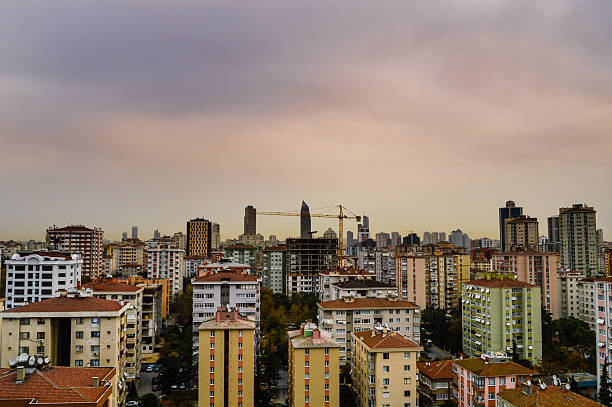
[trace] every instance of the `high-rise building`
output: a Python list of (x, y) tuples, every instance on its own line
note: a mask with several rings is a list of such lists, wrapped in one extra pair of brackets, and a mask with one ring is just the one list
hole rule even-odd
[(258, 249), (253, 246), (241, 244), (238, 244), (225, 247), (224, 252), (224, 258), (232, 261), (236, 263), (245, 264), (249, 265), (253, 274), (257, 274)]
[(523, 208), (516, 206), (514, 201), (508, 200), (504, 208), (499, 208), (499, 226), (501, 247), (503, 250), (506, 246), (506, 235), (505, 230), (506, 222), (505, 224), (506, 219), (512, 218), (516, 218), (523, 214)]
[(538, 286), (541, 290), (541, 303), (544, 308), (553, 315), (553, 319), (557, 319), (561, 317), (561, 297), (558, 285), (559, 281), (557, 277), (559, 260), (558, 254), (554, 252), (540, 252), (526, 249), (500, 253), (494, 253), (491, 260), (491, 265), (492, 271), (508, 274), (513, 274), (517, 280)]
[(402, 236), (397, 232), (392, 232), (391, 237), (391, 244), (392, 248), (394, 248), (402, 243)]
[(170, 282), (169, 292), (170, 296), (174, 296), (183, 292), (183, 275), (185, 251), (176, 247), (166, 244), (160, 244), (147, 250), (147, 277), (150, 279), (168, 279)]
[(135, 240), (138, 239), (138, 226), (132, 226), (131, 231), (131, 238)]
[(308, 239), (287, 239), (286, 243), (287, 247), (286, 258), (286, 295), (292, 295), (298, 292), (314, 292), (316, 285), (318, 275), (322, 272), (334, 267), (338, 266), (338, 239), (310, 238)]
[(468, 235), (468, 234), (462, 232), (460, 228), (456, 230), (451, 232), (449, 238), (449, 242), (454, 245), (458, 247), (462, 247), (468, 249), (472, 248), (471, 247), (471, 241)]
[(194, 344), (197, 348), (198, 328), (201, 323), (214, 316), (218, 308), (225, 306), (239, 309), (240, 314), (246, 315), (258, 328), (260, 313), (260, 293), (261, 279), (255, 276), (234, 272), (222, 271), (220, 272), (210, 272), (192, 280), (193, 294), (193, 324)]
[(423, 234), (423, 244), (427, 244), (436, 243), (432, 241), (432, 236), (430, 232), (426, 231)]
[(420, 342), (420, 308), (412, 302), (399, 300), (397, 296), (390, 296), (386, 298), (361, 298), (347, 297), (318, 303), (318, 319), (321, 328), (328, 332), (341, 347), (339, 355), (341, 363), (350, 362), (352, 353), (351, 330), (355, 332), (370, 329), (374, 326), (385, 326), (416, 342)]
[(402, 406), (419, 406), (417, 387), (418, 374), (417, 363), (420, 353), (423, 349), (415, 342), (404, 337), (400, 334), (383, 326), (379, 329), (368, 330), (352, 333), (352, 341), (354, 345), (351, 374), (359, 405), (363, 407)]
[(324, 232), (323, 236), (324, 238), (333, 239), (337, 239), (338, 237), (337, 233), (330, 227)]
[[(596, 326), (594, 330), (596, 334), (597, 348), (596, 352), (597, 360), (597, 377), (601, 378), (603, 369), (606, 368), (608, 377), (612, 374), (612, 367), (608, 362), (612, 361), (612, 336), (610, 333), (612, 329), (612, 314), (610, 310), (612, 307), (612, 278), (609, 277), (605, 278), (598, 278), (591, 284), (593, 288), (589, 300), (595, 303), (595, 306), (593, 314)], [(598, 382), (598, 390), (603, 383)]]
[(289, 331), (288, 350), (288, 376), (289, 382), (288, 399), (288, 405), (292, 407), (306, 407), (310, 406), (333, 407), (339, 407), (339, 390), (340, 386), (339, 377), (339, 349), (340, 345), (332, 341), (330, 336), (325, 332), (319, 330), (315, 324), (308, 322), (301, 325), (300, 330)]
[(186, 255), (191, 256), (197, 255), (210, 256), (210, 252), (212, 248), (212, 243), (211, 222), (202, 218), (196, 218), (187, 222), (186, 241)]
[(352, 231), (347, 231), (346, 244), (344, 250), (345, 248), (345, 253), (343, 254), (348, 254), (350, 253), (352, 248), (355, 244), (355, 242), (354, 235)]
[(198, 404), (204, 406), (245, 407), (254, 405), (255, 337), (255, 322), (241, 316), (238, 310), (222, 308), (217, 311), (215, 315), (202, 323), (199, 327), (199, 341)]
[(376, 247), (379, 248), (385, 248), (391, 245), (391, 237), (388, 233), (382, 232), (380, 232), (375, 235), (376, 243)]
[(586, 277), (584, 274), (565, 270), (559, 270), (557, 274), (557, 285), (560, 299), (559, 302), (559, 311), (558, 315), (561, 317), (569, 317), (577, 319), (580, 319), (580, 307), (579, 282)]
[(80, 225), (74, 225), (59, 228), (54, 226), (47, 229), (47, 233), (46, 242), (55, 250), (66, 251), (72, 253), (78, 253), (82, 255), (83, 263), (82, 274), (92, 279), (96, 279), (100, 275), (103, 265), (103, 230), (99, 228), (90, 228)]
[[(173, 245), (181, 249), (185, 250), (186, 248), (186, 237), (184, 233), (182, 232), (175, 232), (172, 237)], [(213, 225), (213, 232), (214, 230), (214, 223)]]
[(493, 278), (468, 281), (463, 285), (461, 304), (463, 332), (463, 352), (470, 356), (479, 356), (483, 354), (518, 352), (521, 359), (527, 359), (534, 365), (538, 365), (542, 358), (541, 301), (540, 287), (525, 282), (502, 278), (498, 279)]
[[(9, 359), (16, 359), (19, 354), (25, 353), (29, 355), (44, 355), (50, 358), (52, 366), (79, 367), (113, 367), (119, 375), (118, 380), (125, 382), (127, 339), (124, 333), (127, 329), (126, 313), (130, 305), (121, 303), (115, 300), (107, 300), (93, 297), (85, 291), (70, 290), (57, 297), (47, 299), (3, 312), (2, 329), (5, 333), (11, 332), (15, 335), (3, 335), (0, 354), (0, 366), (9, 366)], [(127, 386), (122, 386), (122, 390), (111, 405), (118, 406), (123, 405), (125, 399)]]
[(6, 309), (10, 309), (46, 299), (55, 297), (59, 291), (77, 287), (81, 284), (82, 262), (81, 254), (73, 254), (58, 252), (41, 252), (21, 252), (12, 256), (11, 260), (5, 260), (6, 270), (6, 287), (5, 291), (6, 303)]
[(515, 248), (522, 247), (538, 251), (539, 249), (539, 237), (538, 222), (537, 218), (532, 218), (528, 216), (522, 215), (515, 218), (509, 218), (505, 220), (505, 245), (504, 250), (509, 251)]
[(139, 240), (127, 239), (123, 242), (118, 244), (111, 244), (108, 248), (109, 254), (117, 259), (117, 266), (120, 272), (123, 272), (123, 267), (136, 265), (141, 266), (146, 266), (146, 247), (145, 243)]
[(221, 239), (220, 230), (220, 225), (217, 223), (213, 223), (212, 226), (211, 245), (212, 249), (216, 250), (220, 248)]
[(244, 224), (244, 234), (252, 234), (252, 235), (256, 234), (256, 210), (253, 206), (249, 205), (249, 206), (245, 207)]
[(127, 232), (123, 232), (122, 235), (122, 242), (126, 240), (128, 237), (128, 236)]
[(262, 267), (263, 287), (271, 290), (275, 293), (284, 293), (285, 285), (285, 265), (286, 245), (279, 245), (263, 249), (262, 252)]
[(588, 276), (594, 275), (598, 272), (597, 249), (596, 220), (596, 211), (591, 207), (581, 204), (574, 204), (572, 208), (559, 208), (560, 258), (561, 268), (569, 269), (582, 272)]
[(303, 201), (302, 204), (300, 214), (300, 235), (301, 239), (308, 239), (312, 238), (311, 229), (311, 221), (309, 209), (308, 205)]
[(558, 252), (560, 243), (560, 232), (559, 227), (560, 227), (559, 223), (560, 221), (559, 216), (551, 216), (553, 217), (548, 217), (547, 221), (548, 225), (548, 246), (545, 251), (554, 251)]
[(369, 216), (362, 216), (362, 223), (358, 224), (358, 243), (360, 243), (370, 238)]
[(402, 244), (407, 245), (419, 245), (421, 244), (421, 240), (419, 236), (415, 233), (409, 233), (408, 235), (403, 237)]
[(153, 235), (153, 239), (158, 239), (162, 236), (161, 235), (158, 229), (155, 229)]

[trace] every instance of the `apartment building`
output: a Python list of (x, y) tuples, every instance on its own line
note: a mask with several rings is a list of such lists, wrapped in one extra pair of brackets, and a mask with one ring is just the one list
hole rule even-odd
[(121, 243), (115, 244), (111, 244), (108, 249), (110, 255), (117, 258), (118, 268), (120, 269), (127, 265), (136, 265), (145, 266), (147, 258), (146, 255), (146, 244), (138, 239), (127, 239)]
[(429, 307), (434, 308), (451, 309), (458, 308), (462, 282), (470, 279), (470, 255), (457, 252), (444, 253), (436, 249), (432, 255), (406, 256), (400, 256), (396, 258), (396, 282), (399, 294), (402, 299), (414, 302), (422, 308)]
[(497, 407), (530, 407), (534, 406), (541, 407), (571, 407), (575, 406), (586, 407), (604, 407), (604, 405), (596, 401), (571, 391), (564, 386), (559, 387), (552, 385), (548, 385), (542, 388), (537, 384), (533, 383), (531, 384), (522, 384), (522, 386), (511, 389), (502, 390), (497, 396)]
[(350, 362), (352, 352), (351, 333), (368, 330), (376, 326), (385, 326), (418, 343), (420, 339), (420, 310), (418, 306), (411, 302), (400, 300), (396, 297), (382, 298), (361, 298), (345, 297), (341, 299), (322, 302), (318, 303), (318, 319), (321, 328), (330, 334), (335, 342), (340, 345), (339, 355), (341, 363)]
[(560, 317), (570, 317), (580, 319), (580, 307), (579, 282), (586, 277), (584, 274), (567, 270), (559, 270), (557, 273), (557, 285), (560, 301), (558, 313)]
[(187, 222), (186, 233), (186, 249), (185, 251), (187, 256), (201, 255), (202, 256), (210, 256), (210, 252), (212, 248), (212, 226), (210, 221), (202, 218), (195, 218)]
[(198, 272), (197, 276), (202, 276), (216, 273), (221, 272), (231, 272), (241, 274), (252, 274), (252, 268), (249, 264), (237, 263), (232, 261), (228, 259), (222, 259), (216, 262), (204, 264), (198, 267)]
[(5, 260), (6, 268), (6, 308), (10, 309), (56, 296), (59, 291), (77, 287), (81, 282), (81, 277), (83, 262), (80, 254), (72, 254), (63, 252), (41, 251), (23, 252), (14, 254), (10, 260)]
[(560, 266), (566, 269), (570, 269), (581, 272), (589, 276), (595, 276), (598, 270), (597, 253), (596, 211), (591, 207), (581, 204), (575, 204), (570, 208), (559, 208), (559, 215), (560, 260)]
[(260, 293), (261, 279), (253, 275), (228, 272), (218, 272), (201, 276), (192, 280), (193, 294), (193, 322), (194, 346), (197, 347), (198, 331), (200, 325), (206, 320), (214, 316), (219, 308), (225, 306), (239, 310), (240, 314), (249, 318), (255, 322), (259, 328), (260, 314)]
[(100, 228), (90, 228), (80, 225), (74, 225), (63, 227), (51, 227), (46, 230), (46, 241), (53, 250), (81, 254), (83, 262), (82, 270), (82, 274), (92, 279), (96, 279), (100, 274), (102, 270), (103, 243), (104, 231)]
[(233, 262), (243, 264), (248, 264), (251, 268), (253, 274), (257, 274), (257, 269), (258, 249), (253, 246), (240, 244), (238, 245), (233, 245), (229, 246), (224, 249), (224, 258)]
[(493, 271), (505, 273), (513, 273), (517, 280), (536, 285), (541, 288), (541, 302), (545, 309), (552, 314), (554, 319), (558, 319), (561, 316), (559, 312), (561, 301), (557, 275), (559, 268), (559, 257), (557, 253), (551, 252), (541, 252), (529, 249), (524, 249), (494, 254), (492, 258), (492, 267)]
[(321, 301), (328, 301), (332, 299), (332, 285), (353, 280), (360, 280), (373, 279), (375, 275), (359, 268), (351, 267), (336, 267), (319, 273), (316, 290), (319, 294)]
[(241, 316), (238, 311), (224, 308), (217, 311), (215, 315), (202, 323), (199, 327), (199, 334), (198, 401), (200, 405), (224, 407), (249, 407), (254, 405), (255, 338), (256, 323)]
[(285, 283), (286, 247), (285, 245), (276, 245), (271, 247), (266, 248), (261, 251), (262, 269), (262, 284), (264, 288), (272, 290), (275, 293), (283, 293), (286, 287)]
[[(165, 319), (166, 319), (169, 313), (170, 293), (170, 283), (168, 279), (146, 279), (140, 276), (129, 276), (131, 277), (117, 279), (117, 282), (132, 285), (144, 287), (145, 289), (143, 296), (143, 304), (160, 302), (161, 319)], [(159, 292), (160, 296), (153, 299), (147, 299), (148, 295), (147, 287), (153, 287), (155, 292)], [(157, 308), (156, 304), (153, 308)], [(144, 308), (142, 312), (146, 312)], [(161, 320), (158, 323), (161, 324)]]
[(506, 219), (517, 218), (523, 214), (523, 207), (517, 207), (514, 201), (508, 200), (510, 201), (506, 201), (505, 207), (499, 209), (499, 222), (500, 238), (500, 242), (502, 250), (505, 250), (506, 244), (506, 234), (505, 230), (506, 224)]
[(452, 370), (453, 360), (442, 360), (440, 361), (417, 363), (417, 367), (419, 372), (418, 390), (419, 396), (419, 407), (434, 407), (447, 405), (452, 398), (452, 386), (453, 372)]
[(331, 285), (331, 300), (341, 299), (341, 298), (350, 296), (355, 298), (372, 297), (379, 297), (386, 298), (390, 296), (397, 296), (397, 286), (371, 279), (357, 280), (359, 279), (352, 279), (354, 280), (339, 282)]
[(117, 407), (116, 398), (118, 391), (117, 371), (113, 368), (105, 367), (91, 368), (47, 366), (43, 368), (19, 366), (15, 368), (0, 368), (0, 407), (36, 406), (53, 407)]
[(205, 264), (211, 263), (211, 259), (206, 256), (196, 255), (192, 256), (184, 256), (184, 278), (193, 278), (198, 276), (198, 271), (200, 266), (207, 265)]
[(319, 273), (338, 266), (338, 239), (314, 238), (316, 239), (303, 238), (299, 239), (287, 239), (286, 266), (286, 295), (292, 295), (298, 292), (315, 292)]
[(183, 272), (185, 251), (167, 244), (161, 244), (154, 247), (150, 247), (147, 251), (147, 277), (150, 279), (168, 279), (170, 283), (169, 289), (169, 293), (171, 297), (183, 292)]
[(353, 355), (351, 364), (352, 370), (353, 388), (357, 394), (358, 404), (362, 407), (387, 407), (394, 406), (415, 407), (419, 405), (419, 400), (417, 388), (418, 376), (417, 361), (420, 353), (423, 349), (415, 342), (392, 330), (382, 328), (352, 333)]
[(537, 251), (539, 250), (539, 237), (538, 222), (537, 218), (533, 218), (525, 215), (521, 215), (517, 217), (505, 219), (505, 245), (502, 250), (511, 251), (513, 248), (522, 247)]
[(519, 352), (520, 358), (529, 360), (533, 365), (538, 365), (542, 357), (541, 310), (540, 287), (531, 284), (509, 279), (502, 278), (474, 280), (465, 283), (462, 290), (462, 309), (463, 351), (470, 356), (478, 356), (482, 354)]
[(339, 406), (339, 390), (340, 386), (339, 379), (339, 345), (335, 343), (327, 333), (319, 330), (315, 324), (309, 322), (301, 325), (300, 330), (290, 331), (288, 342), (288, 361), (289, 365), (288, 374), (289, 383), (288, 398), (288, 406), (293, 407), (307, 407), (311, 406), (334, 407)]
[(20, 353), (48, 356), (52, 366), (81, 367), (111, 367), (117, 371), (119, 391), (117, 395), (115, 405), (122, 405), (125, 399), (126, 387), (125, 375), (126, 371), (126, 351), (127, 311), (130, 306), (127, 302), (123, 305), (116, 301), (92, 297), (92, 292), (71, 290), (62, 294), (58, 297), (47, 299), (3, 312), (2, 317), (3, 333), (0, 356), (0, 366), (9, 366), (9, 359), (15, 359)]
[(506, 389), (515, 389), (528, 381), (536, 372), (509, 360), (505, 354), (496, 354), (492, 355), (483, 355), (482, 357), (453, 360), (453, 396), (459, 407), (496, 407), (496, 395)]
[(125, 377), (129, 381), (135, 380), (140, 370), (142, 356), (143, 297), (144, 288), (132, 285), (120, 283), (115, 279), (107, 278), (102, 278), (94, 282), (84, 284), (81, 288), (86, 290), (89, 289), (93, 292), (93, 297), (102, 299), (118, 301), (122, 304), (126, 303), (130, 305), (126, 312), (126, 351), (127, 349)]

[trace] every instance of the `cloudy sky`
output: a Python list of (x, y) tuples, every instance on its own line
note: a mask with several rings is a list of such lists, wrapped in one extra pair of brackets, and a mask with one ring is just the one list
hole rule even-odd
[[(200, 215), (221, 223), (223, 239), (241, 234), (243, 209), (249, 203), (261, 210), (298, 210), (303, 198), (315, 209), (341, 203), (356, 213), (370, 215), (373, 231), (463, 230), (472, 237), (497, 236), (497, 208), (511, 198), (542, 221), (574, 202), (586, 202), (598, 209), (598, 227), (612, 228), (612, 3), (608, 0), (497, 1), (493, 0), (414, 1), (358, 0), (159, 1), (7, 0), (0, 7), (0, 239), (42, 238), (48, 224), (80, 223), (103, 228), (112, 240), (135, 224), (147, 238), (156, 227), (164, 234), (184, 229), (185, 220)], [(296, 235), (298, 218), (259, 217), (257, 230), (265, 234)], [(320, 232), (337, 223), (325, 220), (313, 223)]]

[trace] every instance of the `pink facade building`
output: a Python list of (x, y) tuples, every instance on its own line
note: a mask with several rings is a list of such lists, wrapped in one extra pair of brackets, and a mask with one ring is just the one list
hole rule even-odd
[[(612, 377), (612, 365), (607, 366), (604, 364), (612, 362), (612, 277), (600, 278), (595, 280), (596, 288), (595, 292), (596, 298), (594, 299), (597, 305), (595, 322), (596, 326), (595, 333), (596, 331), (597, 359), (597, 377), (600, 379), (603, 367), (608, 368), (608, 377)], [(598, 391), (601, 384), (602, 383), (598, 383)]]
[(482, 357), (457, 360), (453, 360), (453, 397), (460, 407), (496, 407), (496, 396), (501, 390), (517, 388), (537, 372), (508, 360), (507, 355), (482, 355)]

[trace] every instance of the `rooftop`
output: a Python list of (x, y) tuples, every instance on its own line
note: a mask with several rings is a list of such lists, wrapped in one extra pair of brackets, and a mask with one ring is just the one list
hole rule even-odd
[(29, 256), (36, 255), (36, 256), (67, 260), (72, 260), (72, 256), (71, 253), (55, 251), (25, 251), (23, 252), (19, 252), (13, 256), (11, 260), (15, 260), (20, 258), (24, 259)]
[(335, 267), (321, 272), (320, 274), (328, 275), (332, 274), (345, 275), (375, 275), (372, 273), (368, 272), (365, 270), (359, 268), (353, 267), (345, 268), (347, 267)]
[(493, 278), (489, 279), (483, 279), (473, 280), (462, 283), (463, 286), (468, 285), (475, 285), (480, 287), (499, 288), (528, 288), (537, 287), (537, 286), (521, 281), (505, 278)]
[(340, 345), (333, 341), (330, 336), (326, 333), (317, 329), (319, 333), (315, 335), (306, 336), (299, 330), (289, 331), (288, 334), (290, 340), (293, 348), (323, 348), (340, 347)]
[(49, 227), (47, 230), (51, 232), (88, 232), (99, 231), (101, 230), (97, 228), (93, 229), (86, 227), (82, 225), (69, 225), (71, 226), (59, 227)]
[(548, 386), (543, 390), (534, 385), (530, 394), (525, 394), (521, 388), (506, 390), (501, 390), (498, 395), (508, 402), (513, 404), (518, 407), (573, 407), (577, 406), (584, 407), (601, 407), (605, 405), (565, 389), (555, 386)]
[(256, 249), (254, 246), (241, 244), (233, 244), (235, 245), (231, 245), (225, 248), (226, 250), (239, 249)]
[(382, 288), (397, 289), (396, 285), (385, 283), (375, 280), (368, 279), (362, 280), (357, 280), (353, 279), (348, 281), (340, 282), (333, 284), (333, 286), (343, 289), (363, 289)]
[(422, 363), (418, 363), (417, 366), (421, 374), (426, 376), (431, 379), (449, 379), (453, 377), (452, 366), (454, 361), (450, 360), (441, 360), (443, 361), (428, 362)]
[(386, 332), (374, 330), (353, 332), (353, 335), (366, 345), (370, 349), (403, 349), (407, 348), (422, 349), (416, 342), (406, 338), (393, 330), (389, 330)]
[(234, 282), (255, 282), (259, 280), (258, 277), (247, 274), (243, 274), (223, 271), (224, 272), (220, 272), (199, 277), (195, 278), (195, 282), (221, 282), (225, 281)]
[(73, 297), (62, 296), (47, 299), (36, 302), (9, 310), (5, 311), (7, 313), (40, 313), (63, 312), (90, 312), (113, 311), (119, 311), (124, 307), (117, 301), (91, 297), (81, 297), (77, 295)]
[(239, 311), (228, 311), (224, 309), (219, 309), (216, 314), (216, 315), (206, 320), (200, 325), (199, 330), (237, 329), (255, 329), (256, 325), (255, 321), (239, 315)]
[(394, 309), (399, 308), (403, 309), (405, 308), (418, 309), (419, 307), (414, 303), (408, 301), (398, 300), (392, 300), (388, 298), (359, 298), (343, 297), (345, 298), (321, 302), (317, 305), (324, 309), (385, 309), (392, 308)]
[(506, 376), (511, 375), (533, 375), (538, 373), (534, 371), (511, 361), (501, 362), (487, 362), (479, 357), (476, 358), (471, 358), (456, 360), (452, 362), (479, 376), (484, 377)]
[(89, 288), (95, 292), (137, 292), (143, 289), (136, 286), (123, 283), (117, 281), (99, 280), (99, 281), (87, 283), (82, 285), (81, 288)]
[(100, 367), (94, 368), (68, 367), (49, 367), (42, 370), (36, 370), (32, 375), (26, 376), (24, 383), (16, 383), (16, 369), (0, 369), (0, 400), (37, 399), (37, 403), (83, 403), (96, 402), (107, 393), (110, 394), (110, 388), (105, 386), (93, 387), (93, 378), (96, 377), (100, 380), (111, 380), (115, 373), (115, 368)]

